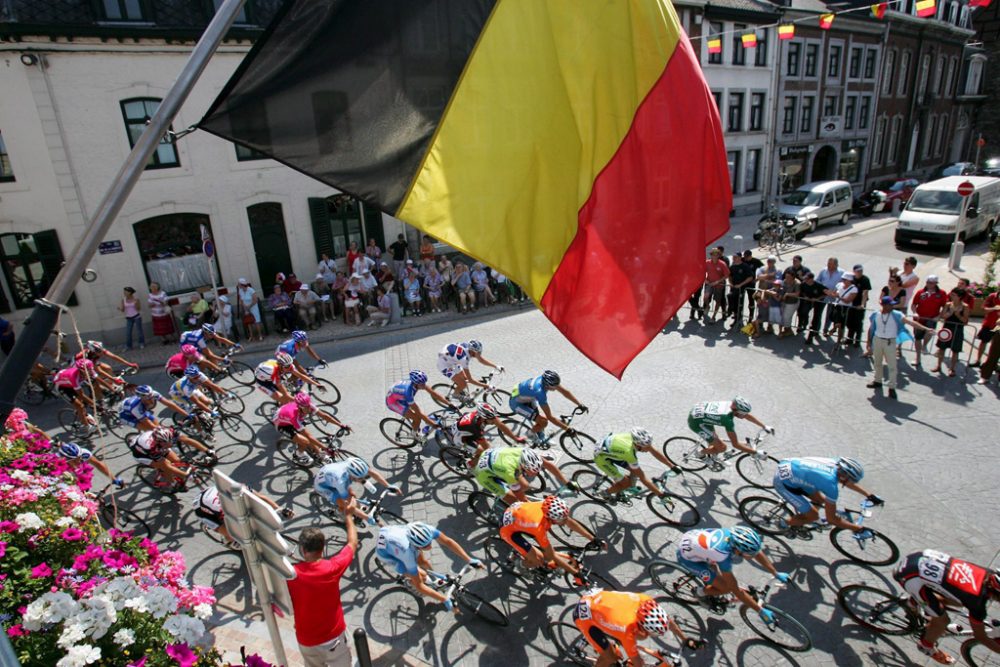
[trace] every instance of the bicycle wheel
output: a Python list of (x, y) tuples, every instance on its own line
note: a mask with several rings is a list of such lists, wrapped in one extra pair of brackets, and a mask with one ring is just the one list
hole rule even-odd
[(308, 385), (308, 392), (314, 400), (321, 405), (326, 406), (335, 406), (341, 399), (341, 394), (339, 389), (331, 382), (325, 379), (316, 378), (315, 380), (319, 386)]
[(670, 598), (684, 603), (699, 604), (702, 586), (696, 578), (678, 565), (661, 559), (655, 559), (647, 566), (647, 570), (654, 583)]
[(326, 436), (335, 437), (342, 428), (336, 424), (327, 421), (317, 416), (314, 413), (309, 416), (306, 423), (312, 428)]
[(113, 528), (121, 531), (130, 532), (135, 538), (151, 538), (153, 534), (147, 523), (140, 518), (133, 512), (110, 502), (105, 501), (100, 504), (100, 523), (107, 531)]
[(440, 448), (439, 454), (439, 458), (446, 468), (459, 477), (468, 478), (472, 478), (472, 470), (468, 464), (472, 459), (472, 451), (448, 445)]
[(667, 492), (662, 498), (649, 494), (645, 497), (647, 505), (652, 512), (669, 525), (681, 528), (688, 528), (696, 525), (701, 521), (700, 513), (692, 502), (688, 500)]
[(241, 415), (245, 410), (245, 404), (243, 400), (234, 393), (228, 392), (227, 394), (216, 398), (216, 404), (218, 411), (222, 414)]
[(773, 613), (775, 620), (769, 624), (760, 618), (758, 612), (745, 605), (740, 606), (740, 616), (753, 632), (766, 641), (777, 646), (793, 652), (805, 652), (811, 649), (812, 645), (811, 637), (807, 629), (793, 617), (779, 609), (765, 603), (764, 608)]
[(707, 461), (697, 458), (704, 446), (699, 440), (685, 436), (676, 436), (666, 440), (661, 448), (665, 455), (685, 471), (696, 472), (704, 469), (707, 465)]
[(397, 513), (379, 508), (378, 513), (378, 520), (383, 524), (387, 525), (404, 526), (408, 523), (407, 520)]
[(126, 433), (131, 429), (131, 426), (121, 421), (118, 411), (106, 411), (102, 416), (102, 422), (105, 428), (113, 434), (117, 438), (123, 438)]
[(901, 636), (916, 632), (919, 624), (917, 616), (908, 608), (905, 598), (875, 587), (858, 584), (853, 584), (840, 589), (837, 594), (838, 604), (853, 621), (870, 630), (881, 634)]
[(279, 407), (276, 401), (264, 401), (258, 406), (254, 412), (257, 415), (265, 418), (268, 423), (272, 422), (275, 415)]
[(313, 456), (309, 451), (300, 449), (298, 445), (292, 440), (283, 436), (277, 441), (276, 446), (278, 453), (290, 463), (299, 468), (308, 469), (316, 465), (316, 461)]
[(408, 449), (420, 444), (420, 440), (407, 422), (398, 418), (384, 418), (379, 425), (380, 430), (383, 436), (393, 444), (401, 448)]
[(548, 625), (547, 630), (550, 634), (553, 644), (557, 647), (559, 660), (553, 662), (557, 664), (569, 662), (584, 667), (593, 667), (598, 657), (596, 653), (575, 625), (568, 623), (562, 622)]
[(500, 526), (502, 516), (508, 505), (501, 499), (491, 494), (484, 492), (473, 492), (468, 499), (468, 504), (471, 510), (481, 519), (494, 526)]
[(137, 469), (136, 475), (148, 486), (154, 490), (167, 495), (175, 495), (182, 489), (176, 485), (169, 483), (154, 467), (141, 465)]
[(93, 436), (94, 429), (79, 422), (75, 410), (71, 409), (63, 409), (58, 414), (58, 420), (63, 430), (71, 439), (78, 440), (86, 440)]
[(588, 497), (599, 502), (606, 502), (602, 492), (611, 486), (612, 482), (607, 476), (595, 469), (588, 468), (574, 472), (570, 480), (577, 484), (581, 492)]
[(255, 381), (254, 370), (248, 365), (242, 362), (231, 360), (226, 370), (227, 375), (241, 385), (248, 387), (254, 387)]
[(791, 230), (786, 227), (782, 229), (778, 243), (782, 250), (786, 250), (793, 246), (796, 241), (796, 236)]
[(575, 580), (576, 576), (562, 570), (562, 580), (565, 587), (570, 590), (583, 590), (595, 588), (612, 591), (616, 590), (620, 587), (608, 578), (598, 573), (590, 565), (582, 568), (580, 574), (583, 585), (578, 585)]
[[(572, 506), (570, 516), (599, 539), (608, 539), (617, 532), (620, 526), (619, 520), (613, 508), (604, 503), (593, 500), (584, 500)], [(550, 529), (549, 534), (554, 540), (563, 545), (571, 547), (581, 547), (589, 541), (584, 537), (573, 531), (565, 524), (561, 525), (553, 524)]]
[(773, 477), (779, 461), (775, 457), (767, 456), (761, 458), (744, 452), (737, 459), (735, 468), (740, 477), (750, 485), (757, 488), (768, 489), (773, 487)]
[(590, 464), (593, 460), (596, 441), (593, 437), (585, 433), (577, 431), (565, 431), (561, 434), (559, 442), (562, 448), (570, 457), (577, 461)]
[(477, 594), (470, 591), (465, 586), (460, 586), (453, 592), (453, 598), (461, 610), (474, 614), (480, 619), (492, 625), (504, 627), (509, 626), (509, 619), (502, 611)]
[(457, 408), (463, 407), (463, 403), (458, 395), (454, 391), (454, 385), (451, 383), (437, 383), (432, 385), (432, 389), (438, 394), (445, 398), (444, 404), (434, 398), (435, 403), (444, 407), (450, 406)]
[(509, 403), (511, 396), (510, 392), (500, 389), (495, 389), (491, 391), (489, 390), (484, 391), (480, 397), (481, 401), (493, 407), (499, 416), (504, 417), (511, 416), (515, 413), (509, 408)]
[[(516, 437), (527, 437), (530, 429), (530, 424), (520, 417), (503, 418), (501, 421)], [(516, 446), (520, 445), (503, 431), (499, 431), (499, 436), (504, 443), (509, 446)]]
[(760, 532), (767, 535), (780, 535), (788, 531), (787, 521), (793, 516), (792, 510), (784, 502), (772, 497), (752, 496), (740, 502), (738, 508), (739, 513), (748, 524)]
[(221, 414), (218, 423), (219, 427), (228, 435), (236, 441), (244, 444), (252, 442), (255, 435), (255, 431), (246, 420), (237, 415)]
[(486, 542), (484, 546), (487, 563), (496, 564), (503, 572), (519, 578), (525, 578), (527, 572), (520, 554), (508, 544), (498, 537), (490, 537)]
[(45, 393), (41, 387), (32, 380), (28, 379), (25, 383), (16, 399), (23, 404), (30, 407), (42, 404), (45, 399)]
[(896, 562), (899, 556), (899, 549), (893, 541), (880, 532), (869, 529), (865, 529), (871, 532), (872, 537), (865, 539), (856, 539), (853, 531), (838, 527), (831, 530), (830, 535), (830, 540), (836, 550), (849, 559), (856, 562), (877, 566), (889, 565)]
[(334, 461), (343, 461), (352, 458), (358, 458), (356, 454), (339, 446), (330, 446), (328, 449), (328, 456)]
[(970, 667), (996, 667), (1000, 666), (1000, 654), (994, 652), (989, 648), (985, 646), (977, 639), (969, 639), (961, 644), (961, 654)]

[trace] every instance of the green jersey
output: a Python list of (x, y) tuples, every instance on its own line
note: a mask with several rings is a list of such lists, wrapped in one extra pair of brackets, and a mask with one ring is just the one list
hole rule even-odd
[(694, 406), (689, 414), (689, 425), (693, 423), (710, 429), (721, 426), (728, 432), (735, 432), (734, 418), (731, 401), (700, 402)]
[(508, 447), (490, 450), (481, 457), (487, 462), (485, 466), (492, 474), (510, 484), (516, 483), (518, 470), (520, 466), (523, 449), (522, 447)]
[(609, 435), (602, 443), (598, 453), (604, 455), (612, 460), (627, 464), (631, 466), (637, 464), (637, 455), (632, 435), (629, 432)]

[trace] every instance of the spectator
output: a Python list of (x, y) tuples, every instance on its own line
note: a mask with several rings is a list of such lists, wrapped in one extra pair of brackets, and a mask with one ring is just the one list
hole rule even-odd
[(944, 306), (940, 315), (942, 322), (942, 329), (938, 332), (937, 351), (937, 364), (930, 372), (940, 372), (946, 350), (951, 350), (948, 377), (955, 377), (958, 358), (964, 344), (964, 327), (968, 322), (970, 314), (970, 308), (964, 303), (965, 289), (958, 287), (948, 294), (948, 303)]
[(475, 294), (472, 287), (471, 273), (470, 275), (467, 265), (463, 262), (458, 262), (455, 266), (455, 270), (451, 281), (459, 300), (460, 312), (464, 314), (468, 311), (474, 310), (475, 304)]
[(360, 283), (364, 302), (369, 305), (373, 305), (377, 302), (376, 289), (378, 285), (376, 278), (372, 275), (371, 271), (367, 269), (361, 272)]
[[(703, 304), (702, 308), (705, 313), (704, 323), (709, 324), (724, 316), (725, 308), (725, 286), (730, 274), (730, 269), (722, 259), (721, 251), (717, 248), (713, 248), (710, 252), (710, 257), (705, 263), (705, 275)], [(709, 312), (710, 304), (714, 302), (714, 307), (710, 316)]]
[(860, 348), (865, 312), (872, 287), (870, 280), (864, 273), (863, 265), (857, 264), (853, 266), (854, 283), (858, 293), (852, 308), (848, 309), (846, 322), (847, 336), (847, 344), (856, 348)]
[(742, 326), (743, 305), (747, 286), (752, 288), (755, 276), (755, 272), (751, 265), (743, 260), (743, 256), (738, 253), (733, 255), (730, 267), (729, 315), (733, 317), (732, 330), (739, 330)]
[(906, 292), (906, 298), (904, 304), (904, 311), (910, 308), (919, 282), (919, 278), (914, 272), (917, 265), (917, 259), (911, 256), (904, 259), (903, 266), (903, 270), (900, 274), (901, 283)]
[(334, 281), (337, 269), (335, 261), (331, 259), (327, 253), (322, 253), (320, 261), (318, 265), (318, 273), (322, 275), (323, 279), (328, 285), (332, 285)]
[(791, 266), (789, 267), (795, 274), (797, 280), (800, 284), (804, 280), (805, 274), (810, 272), (809, 269), (802, 264), (802, 257), (798, 255), (793, 256)]
[(411, 312), (418, 317), (422, 315), (422, 308), (421, 287), (420, 278), (416, 270), (411, 264), (407, 269), (406, 275), (403, 280), (403, 289), (406, 302)]
[(925, 332), (934, 330), (941, 312), (948, 300), (946, 294), (938, 286), (938, 277), (932, 274), (928, 277), (924, 288), (917, 291), (911, 301), (911, 309), (917, 322), (926, 327), (914, 331), (916, 356), (915, 364), (920, 368), (922, 351), (926, 351), (925, 341), (930, 342)]
[(876, 389), (882, 388), (883, 372), (883, 365), (888, 367), (887, 381), (889, 398), (896, 399), (897, 373), (897, 355), (895, 351), (898, 346), (914, 339), (906, 329), (905, 323), (920, 329), (923, 325), (904, 316), (903, 312), (895, 309), (896, 302), (890, 297), (884, 295), (881, 299), (879, 312), (872, 313), (869, 318), (870, 324), (867, 339), (866, 355), (873, 357), (874, 367), (874, 379), (866, 387)]
[(228, 296), (224, 295), (220, 295), (213, 305), (213, 311), (215, 314), (215, 321), (214, 325), (218, 333), (225, 338), (232, 338), (233, 334), (233, 310)]
[(301, 287), (302, 283), (293, 272), (288, 274), (279, 274), (283, 289), (290, 297), (293, 297)]
[(781, 331), (778, 337), (785, 337), (795, 335), (792, 329), (792, 323), (798, 308), (800, 292), (800, 285), (793, 267), (789, 267), (785, 269), (782, 278), (782, 304)]
[(354, 273), (343, 289), (345, 322), (349, 325), (360, 326), (361, 322), (360, 310), (361, 300), (361, 292), (360, 277)]
[(144, 348), (144, 335), (141, 318), (141, 303), (135, 296), (136, 292), (134, 288), (128, 286), (123, 289), (123, 296), (118, 306), (119, 311), (123, 313), (126, 319), (125, 350), (133, 350), (133, 333), (137, 328), (139, 348)]
[(331, 321), (334, 315), (333, 310), (333, 299), (330, 284), (323, 278), (322, 274), (317, 274), (313, 284), (313, 290), (319, 298), (317, 306), (318, 313), (317, 318), (318, 322)]
[(996, 326), (992, 331), (989, 341), (989, 348), (986, 359), (982, 364), (980, 371), (980, 378), (976, 383), (983, 386), (989, 382), (1000, 361), (1000, 326)]
[[(259, 341), (263, 341), (259, 297), (246, 278), (239, 278), (237, 288), (237, 313), (246, 331), (246, 337), (247, 341), (253, 341), (255, 336)], [(295, 274), (290, 274), (293, 278)]]
[(482, 297), (484, 305), (488, 306), (496, 303), (496, 299), (493, 294), (489, 286), (488, 274), (485, 272), (484, 265), (480, 262), (476, 262), (473, 266), (473, 270), (471, 274), (472, 285), (477, 298)]
[(822, 284), (816, 281), (813, 272), (809, 271), (805, 275), (800, 287), (800, 299), (798, 311), (798, 323), (797, 330), (799, 334), (808, 329), (808, 333), (805, 343), (809, 345), (813, 344), (819, 334), (822, 323), (822, 318), (825, 307), (826, 289)]
[(347, 271), (352, 273), (356, 272), (354, 268), (356, 260), (365, 254), (358, 249), (358, 245), (356, 241), (351, 241), (346, 255), (346, 261)]
[(380, 328), (387, 325), (391, 316), (391, 300), (383, 286), (376, 287), (377, 305), (367, 307), (370, 316), (369, 327), (379, 324)]
[(454, 273), (454, 266), (450, 259), (446, 256), (442, 255), (438, 263), (438, 270), (441, 275), (443, 281), (442, 294), (442, 301), (445, 308), (447, 308), (455, 292), (453, 287), (452, 280)]
[(326, 537), (320, 529), (313, 527), (303, 529), (298, 542), (303, 561), (294, 565), (296, 576), (287, 583), (293, 608), (296, 636), (305, 667), (350, 667), (353, 663), (341, 599), (340, 580), (354, 558), (358, 543), (356, 528), (353, 520), (347, 520), (346, 525), (347, 543), (334, 557), (323, 559)]
[(782, 282), (780, 277), (767, 282), (767, 287), (759, 289), (756, 293), (757, 297), (757, 316), (753, 333), (754, 338), (759, 337), (761, 333), (772, 333), (774, 324), (780, 326), (781, 316)]
[(147, 299), (151, 314), (153, 335), (161, 337), (161, 342), (164, 346), (169, 343), (176, 332), (173, 315), (168, 302), (170, 298), (157, 282), (150, 282), (149, 287), (149, 293)]
[(406, 262), (409, 258), (408, 245), (403, 234), (399, 234), (396, 241), (388, 247), (392, 251), (393, 273), (400, 283), (405, 275)]
[(730, 261), (725, 253), (725, 249), (723, 245), (719, 245), (714, 248), (714, 250), (718, 251), (720, 259), (727, 267), (730, 267)]
[(1000, 318), (1000, 296), (995, 291), (986, 296), (983, 304), (984, 318), (980, 329), (976, 337), (979, 342), (978, 350), (976, 359), (971, 365), (971, 367), (981, 367), (983, 358), (987, 345), (993, 338), (993, 330), (995, 329)]
[(197, 329), (207, 321), (207, 314), (210, 307), (208, 303), (199, 291), (192, 295), (188, 306), (184, 315), (184, 321), (189, 329)]
[(430, 301), (431, 312), (436, 313), (441, 312), (440, 305), (440, 301), (442, 293), (443, 279), (432, 261), (423, 282), (424, 288), (426, 289), (428, 298)]
[(419, 258), (422, 264), (429, 262), (433, 263), (435, 258), (435, 250), (433, 240), (430, 236), (424, 235), (422, 238), (422, 242), (419, 249)]
[(379, 271), (376, 276), (376, 280), (379, 286), (386, 292), (392, 291), (395, 281), (395, 277), (387, 262), (381, 262)]
[(971, 292), (971, 284), (968, 278), (959, 278), (956, 287), (951, 291), (953, 292), (960, 289), (964, 291), (963, 303), (967, 306), (970, 312), (970, 314), (975, 305), (975, 298)]
[(10, 353), (15, 343), (15, 334), (13, 324), (0, 316), (0, 349), (6, 357), (10, 355)]
[(315, 329), (319, 327), (319, 311), (320, 299), (317, 293), (310, 288), (308, 284), (302, 284), (300, 287), (293, 300), (299, 320), (309, 329)]
[(362, 252), (355, 259), (351, 267), (351, 272), (361, 275), (366, 271), (372, 271), (375, 269), (376, 265), (375, 261)]
[(754, 309), (756, 301), (756, 297), (755, 292), (757, 288), (756, 276), (758, 271), (765, 265), (762, 261), (753, 256), (752, 250), (744, 250), (743, 257), (743, 263), (748, 265), (751, 268), (754, 279), (743, 288), (746, 299), (748, 309), (747, 318), (748, 322), (754, 320)]
[(334, 282), (330, 286), (333, 301), (334, 314), (338, 315), (343, 312), (344, 298), (344, 291), (349, 282), (344, 271), (337, 271)]
[(496, 288), (498, 301), (502, 301), (510, 304), (514, 304), (514, 295), (510, 288), (510, 283), (505, 275), (496, 269), (491, 269), (491, 276)]
[(369, 238), (365, 251), (366, 256), (370, 258), (374, 266), (377, 266), (381, 259), (382, 253), (382, 249), (378, 246), (375, 238)]
[(827, 262), (827, 266), (816, 276), (816, 280), (826, 289), (825, 298), (827, 315), (826, 320), (823, 326), (822, 335), (829, 337), (829, 331), (832, 325), (831, 318), (834, 310), (831, 304), (835, 304), (837, 300), (837, 286), (841, 283), (844, 274), (839, 268), (839, 263), (838, 259), (834, 257), (830, 257)]
[(294, 329), (294, 312), (292, 306), (292, 300), (283, 290), (281, 284), (276, 284), (273, 289), (273, 293), (268, 297), (268, 304), (274, 315), (276, 327), (280, 333), (285, 333)]
[(881, 288), (880, 297), (890, 296), (896, 302), (893, 309), (899, 310), (905, 313), (905, 308), (906, 294), (905, 290), (902, 286), (902, 282), (898, 272), (893, 272), (890, 268), (890, 274), (886, 285)]
[(842, 345), (849, 313), (856, 303), (858, 296), (858, 290), (854, 282), (854, 273), (843, 272), (841, 280), (832, 294), (835, 300), (829, 311), (828, 320), (833, 326), (833, 331), (836, 335), (836, 345)]

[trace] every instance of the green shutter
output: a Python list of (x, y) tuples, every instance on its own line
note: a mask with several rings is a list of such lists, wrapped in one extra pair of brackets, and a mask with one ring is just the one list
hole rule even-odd
[(323, 198), (309, 198), (308, 202), (315, 244), (317, 261), (324, 252), (330, 257), (334, 258), (333, 245), (333, 236), (327, 199)]

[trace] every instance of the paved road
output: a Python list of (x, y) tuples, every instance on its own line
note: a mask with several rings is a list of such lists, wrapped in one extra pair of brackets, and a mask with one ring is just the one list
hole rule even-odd
[[(660, 439), (686, 432), (685, 414), (694, 402), (743, 394), (753, 402), (754, 412), (779, 431), (771, 449), (775, 455), (856, 456), (867, 464), (865, 484), (889, 501), (873, 525), (891, 536), (904, 552), (929, 546), (986, 563), (995, 557), (999, 524), (994, 446), (1000, 419), (996, 390), (961, 382), (948, 382), (909, 372), (899, 403), (875, 397), (863, 387), (869, 366), (859, 357), (828, 357), (824, 350), (804, 351), (790, 340), (749, 343), (747, 337), (677, 321), (639, 356), (620, 383), (602, 372), (574, 350), (538, 312), (528, 312), (451, 331), (451, 324), (325, 345), (319, 351), (334, 363), (325, 374), (344, 391), (339, 415), (357, 429), (344, 446), (367, 457), (406, 492), (395, 508), (408, 518), (434, 522), (480, 557), (488, 531), (470, 515), (463, 502), (473, 487), (452, 476), (438, 461), (433, 445), (413, 454), (393, 449), (378, 433), (386, 388), (411, 368), (433, 369), (436, 351), (449, 341), (473, 337), (485, 341), (487, 356), (508, 366), (507, 385), (547, 368), (559, 369), (567, 386), (592, 408), (578, 426), (596, 436), (641, 424)], [(436, 606), (415, 607), (410, 597), (370, 574), (373, 539), (366, 531), (358, 564), (345, 579), (344, 600), (352, 627), (364, 626), (373, 638), (430, 663), (445, 665), (549, 665), (556, 660), (543, 628), (564, 616), (575, 597), (555, 588), (528, 589), (495, 572), (475, 583), (476, 588), (508, 610), (512, 627), (502, 632), (472, 621), (455, 622)], [(861, 580), (888, 585), (889, 568), (866, 568), (842, 559), (822, 534), (812, 541), (768, 539), (766, 545), (779, 570), (794, 571), (795, 586), (776, 594), (772, 602), (796, 615), (809, 629), (816, 647), (809, 655), (781, 652), (756, 639), (734, 610), (723, 616), (683, 609), (676, 613), (710, 641), (710, 648), (689, 660), (691, 665), (818, 665), (927, 664), (906, 638), (879, 639), (849, 623), (834, 601), (837, 588)], [(188, 498), (166, 498), (134, 481), (120, 496), (155, 526), (160, 542), (185, 552), (195, 583), (214, 585), (221, 597), (216, 621), (232, 623), (253, 613), (238, 555), (221, 551), (198, 531)], [(262, 427), (253, 446), (221, 446), (222, 468), (237, 479), (256, 485), (299, 512), (294, 528), (322, 521), (310, 516), (306, 503), (309, 475), (289, 467), (274, 451), (275, 432), (252, 413), (258, 394), (248, 394), (246, 419)], [(593, 562), (624, 588), (656, 593), (642, 566), (651, 556), (672, 554), (679, 532), (657, 523), (645, 505), (619, 510), (610, 552)], [(676, 492), (694, 499), (707, 527), (739, 523), (736, 503), (754, 493), (731, 468), (721, 473), (687, 474), (673, 482)], [(132, 479), (131, 459), (121, 444), (104, 443), (110, 465)], [(742, 563), (735, 571), (743, 583), (764, 584), (768, 575), (754, 566)], [(32, 413), (43, 426), (53, 426), (56, 403), (50, 402)], [(136, 377), (165, 389), (166, 377), (150, 370)], [(438, 551), (433, 559), (444, 568), (453, 562)], [(556, 410), (569, 407), (555, 399)]]

